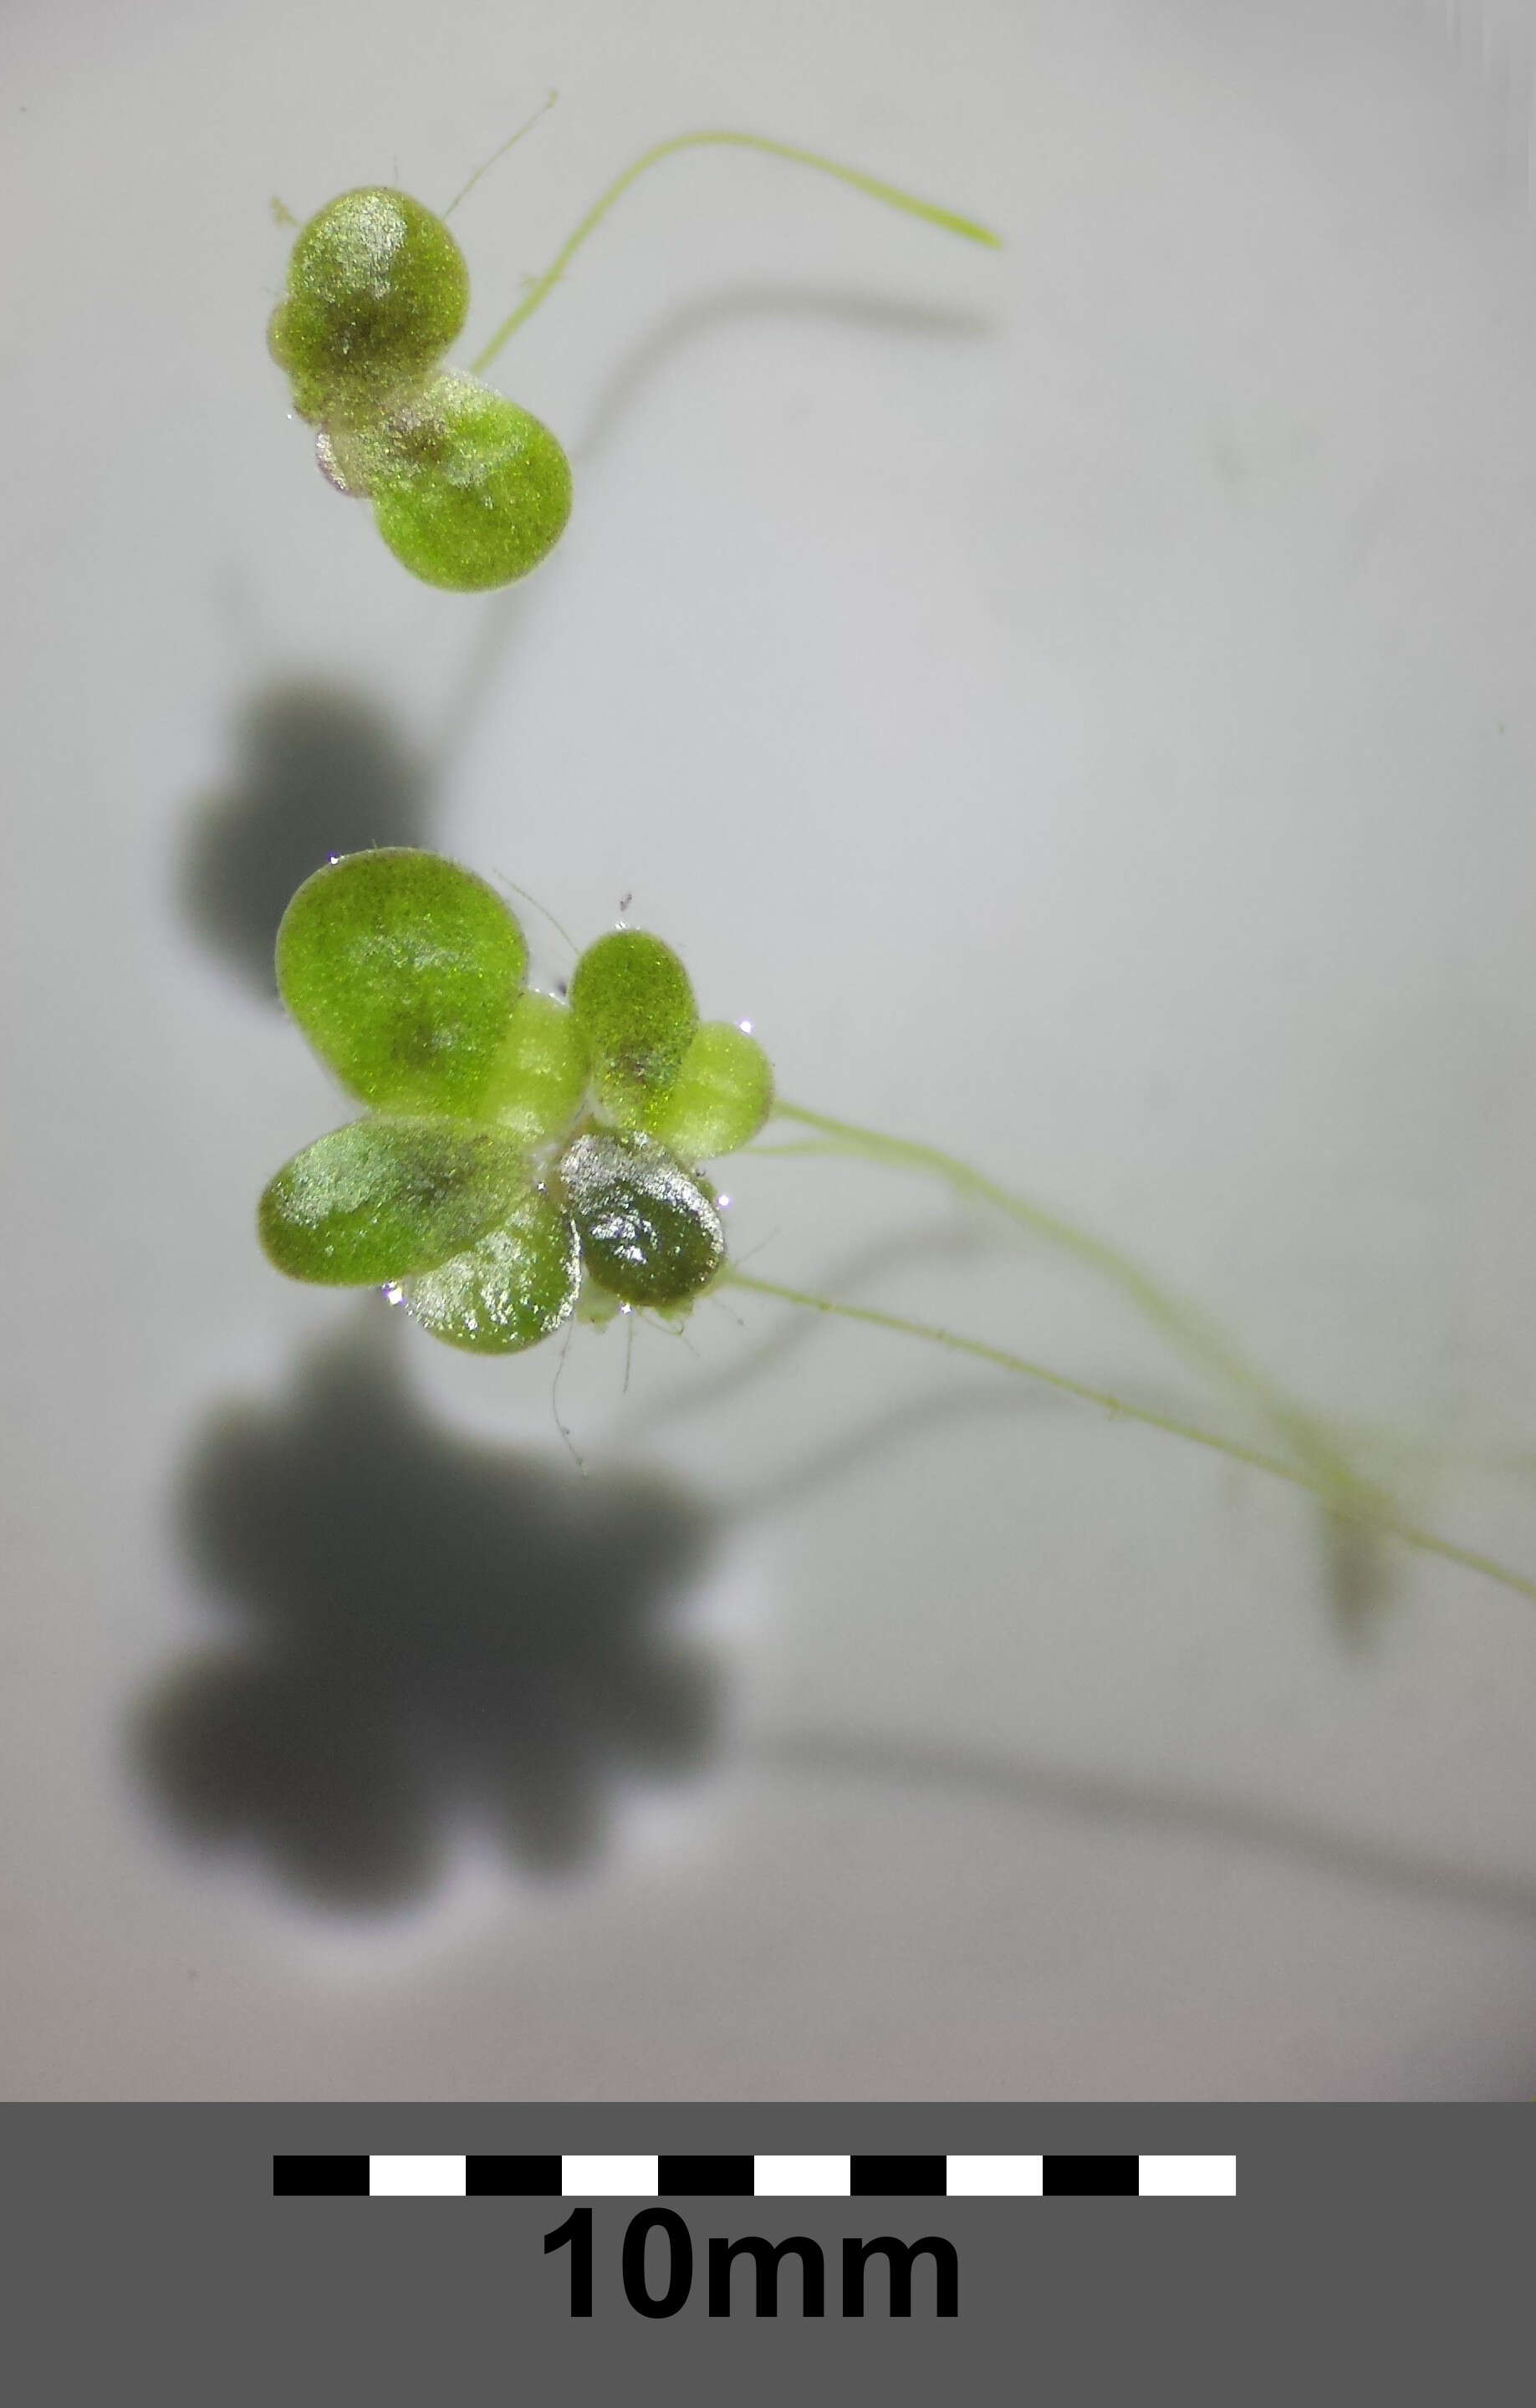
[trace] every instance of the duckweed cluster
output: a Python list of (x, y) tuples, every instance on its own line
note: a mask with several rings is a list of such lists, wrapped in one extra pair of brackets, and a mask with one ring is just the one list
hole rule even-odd
[(472, 873), (428, 852), (395, 847), (340, 857), (317, 872), (294, 895), (279, 931), (276, 969), (284, 1002), (320, 1058), (367, 1112), (302, 1150), (266, 1186), (257, 1214), (262, 1244), (279, 1270), (309, 1283), (384, 1286), (436, 1338), (473, 1352), (508, 1354), (539, 1342), (581, 1309), (596, 1319), (628, 1307), (682, 1314), (724, 1269), (726, 1251), (717, 1199), (699, 1167), (749, 1142), (773, 1109), (773, 1075), (761, 1045), (741, 1026), (700, 1022), (686, 969), (658, 937), (623, 927), (603, 936), (580, 957), (566, 1002), (527, 987), (524, 930), (499, 894)]
[[(335, 859), (302, 886), (284, 915), (276, 950), (280, 994), (317, 1054), (366, 1111), (302, 1150), (266, 1187), (258, 1211), (260, 1240), (279, 1270), (309, 1283), (382, 1286), (438, 1340), (495, 1354), (534, 1346), (581, 1310), (596, 1319), (637, 1308), (678, 1315), (727, 1270), (719, 1203), (699, 1166), (748, 1143), (776, 1107), (771, 1066), (746, 1027), (699, 1021), (687, 971), (661, 939), (623, 927), (598, 939), (578, 961), (567, 1002), (527, 988), (524, 931), (499, 895), (469, 872), (425, 851), (393, 847)], [(468, 311), (468, 270), (445, 221), (402, 192), (372, 186), (341, 194), (300, 229), (268, 338), (299, 415), (313, 424), (320, 468), (341, 494), (368, 498), (384, 542), (423, 581), (465, 592), (502, 585), (534, 569), (559, 539), (570, 511), (570, 467), (557, 438), (515, 403), (443, 364)], [(817, 1146), (934, 1177), (1000, 1212), (1111, 1283), (1174, 1346), (1268, 1420), (1276, 1452), (1119, 1397), (993, 1343), (875, 1306), (857, 1305), (732, 1270), (739, 1288), (966, 1354), (1313, 1491), (1325, 1507), (1336, 1559), (1357, 1560), (1363, 1538), (1385, 1535), (1536, 1598), (1536, 1580), (1408, 1521), (1388, 1493), (1358, 1471), (1328, 1426), (1270, 1382), (1224, 1333), (1108, 1242), (939, 1150), (781, 1102), (781, 1116), (812, 1130)], [(714, 129), (656, 143), (611, 184), (473, 362), (481, 370), (544, 301), (616, 201), (652, 166), (686, 150), (731, 145), (811, 168), (967, 240), (996, 247), (989, 228), (817, 153), (752, 134)]]
[(268, 349), (289, 378), (294, 409), (316, 427), (317, 460), (329, 480), (343, 494), (371, 499), (379, 532), (402, 564), (428, 584), (466, 592), (499, 586), (525, 575), (547, 556), (567, 523), (571, 498), (570, 465), (558, 439), (529, 412), (477, 380), (441, 366), (468, 312), (469, 280), (463, 254), (444, 221), (401, 191), (373, 186), (343, 194), (302, 227), (290, 258), (286, 293), (268, 322)]
[(268, 349), (289, 379), (294, 409), (316, 427), (316, 455), (323, 473), (341, 494), (371, 499), (379, 532), (409, 570), (435, 587), (471, 592), (506, 584), (536, 568), (557, 542), (570, 514), (571, 477), (567, 454), (549, 428), (477, 377), (548, 296), (616, 202), (651, 168), (682, 151), (728, 146), (815, 170), (880, 203), (983, 246), (997, 247), (998, 236), (976, 222), (814, 151), (746, 132), (713, 129), (677, 136), (653, 145), (617, 177), (477, 356), (470, 375), (446, 369), (445, 354), (463, 330), (470, 296), (467, 264), (444, 220), (403, 192), (382, 186), (353, 189), (326, 205), (300, 229), (289, 264), (286, 291), (268, 322)]

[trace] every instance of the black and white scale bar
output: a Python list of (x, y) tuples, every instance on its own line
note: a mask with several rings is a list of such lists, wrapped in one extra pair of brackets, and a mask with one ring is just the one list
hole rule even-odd
[(277, 2156), (273, 2161), (274, 2194), (381, 2197), (470, 2196), (654, 2199), (866, 2197), (1235, 2196), (1236, 2157), (1199, 2155), (855, 2155)]

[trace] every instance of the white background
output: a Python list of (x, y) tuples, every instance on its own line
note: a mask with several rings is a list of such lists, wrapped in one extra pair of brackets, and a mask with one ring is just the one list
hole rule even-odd
[[(251, 726), (337, 729), (398, 796), (413, 748), (438, 759), (419, 836), (536, 894), (583, 940), (631, 909), (682, 951), (710, 1016), (753, 1018), (793, 1097), (953, 1146), (1139, 1250), (1317, 1404), (1430, 1440), (1448, 1457), (1414, 1510), (1471, 1542), (1536, 1566), (1531, 1488), (1459, 1461), (1532, 1446), (1536, 1278), (1531, 643), (1536, 588), (1536, 322), (1524, 17), (1398, 0), (897, 0), (52, 5), (13, 0), (0, 36), (7, 1045), (5, 1607), (0, 1627), (0, 2086), (13, 2098), (1517, 2098), (1536, 2083), (1536, 1606), (1401, 1552), (1366, 1645), (1341, 1632), (1306, 1498), (874, 1331), (809, 1324), (762, 1363), (778, 1309), (700, 1312), (689, 1339), (578, 1337), (558, 1400), (589, 1470), (581, 1484), (552, 1418), (553, 1348), (501, 1366), (452, 1358), (368, 1300), (285, 1286), (255, 1250), (253, 1197), (283, 1157), (343, 1114), (301, 1043), (189, 896), (222, 860), (238, 919), (268, 832)], [(611, 174), (662, 134), (734, 123), (829, 150), (999, 224), (1007, 250), (980, 252), (785, 166), (723, 153), (675, 160), (633, 194), (494, 373), (569, 443), (578, 505), (552, 564), (507, 598), (450, 597), (413, 584), (314, 470), (262, 340), (291, 239), (270, 214), (391, 179), (440, 206), (552, 85), (559, 105), (458, 211), (481, 340)], [(734, 1242), (765, 1276), (838, 1283), (1146, 1396), (1214, 1409), (1116, 1302), (903, 1179), (814, 1160), (731, 1166)], [(380, 1733), (413, 1750), (399, 1880), (362, 1881), (344, 1827), (371, 1835)], [(258, 1705), (277, 1632), (290, 1644), (278, 1746)], [(452, 1656), (435, 1718), (411, 1667)], [(317, 798), (311, 838), (294, 879), (339, 840)], [(316, 1684), (307, 1614), (339, 1632)], [(193, 1751), (202, 1813), (165, 1769)], [(208, 1699), (251, 1713), (237, 1746)]]

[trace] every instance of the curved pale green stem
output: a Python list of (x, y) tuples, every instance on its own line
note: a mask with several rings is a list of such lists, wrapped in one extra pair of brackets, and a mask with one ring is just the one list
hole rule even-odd
[(899, 188), (811, 150), (744, 132), (710, 129), (671, 137), (649, 149), (614, 181), (581, 220), (547, 269), (532, 284), (524, 298), (499, 326), (471, 364), (473, 372), (480, 375), (494, 361), (511, 336), (534, 314), (565, 274), (572, 259), (626, 191), (650, 168), (672, 155), (690, 149), (730, 147), (746, 149), (822, 172), (876, 200), (965, 238), (990, 247), (1000, 247), (998, 235), (965, 216), (926, 201)]
[(911, 1317), (797, 1289), (732, 1268), (723, 1273), (720, 1283), (806, 1310), (916, 1339), (1042, 1383), (1113, 1415), (1183, 1440), (1317, 1495), (1330, 1512), (1344, 1520), (1473, 1572), (1536, 1602), (1536, 1581), (1482, 1554), (1461, 1546), (1400, 1516), (1387, 1500), (1357, 1484), (1344, 1495), (1299, 1463), (1242, 1442), (1199, 1424), (1136, 1404), (1011, 1351)]
[(1118, 1289), (1191, 1363), (1215, 1375), (1262, 1413), (1308, 1473), (1308, 1484), (1344, 1509), (1351, 1499), (1357, 1511), (1368, 1503), (1373, 1515), (1388, 1510), (1314, 1417), (1284, 1395), (1225, 1331), (1199, 1309), (1173, 1294), (1123, 1251), (938, 1148), (878, 1132), (782, 1101), (775, 1106), (776, 1117), (816, 1130), (831, 1148), (892, 1167), (938, 1177), (958, 1193), (991, 1206)]

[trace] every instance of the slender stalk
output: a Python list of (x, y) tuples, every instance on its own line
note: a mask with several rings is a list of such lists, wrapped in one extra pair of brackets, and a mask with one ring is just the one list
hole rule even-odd
[(1070, 1256), (1121, 1292), (1189, 1361), (1215, 1375), (1261, 1412), (1310, 1474), (1308, 1484), (1339, 1503), (1353, 1497), (1358, 1505), (1371, 1498), (1374, 1512), (1385, 1508), (1313, 1416), (1287, 1398), (1226, 1332), (1199, 1308), (1173, 1294), (1123, 1251), (1028, 1197), (1004, 1187), (960, 1159), (927, 1144), (890, 1136), (786, 1102), (777, 1103), (775, 1116), (816, 1130), (834, 1150), (941, 1179), (956, 1192), (1003, 1212), (1038, 1239)]
[(470, 365), (474, 373), (482, 373), (516, 331), (534, 314), (563, 277), (573, 258), (617, 202), (648, 168), (687, 149), (727, 147), (744, 148), (825, 173), (874, 199), (981, 245), (1000, 247), (1000, 236), (978, 222), (810, 150), (743, 132), (709, 129), (671, 137), (649, 149), (617, 178), (578, 224), (545, 272), (537, 280)]
[(452, 215), (482, 178), (513, 147), (522, 140), (555, 104), (559, 93), (552, 89), (538, 109), (522, 124), (478, 167), (442, 212), (445, 220)]
[(877, 1308), (858, 1305), (768, 1281), (734, 1268), (723, 1272), (720, 1283), (803, 1309), (919, 1340), (1045, 1384), (1107, 1412), (1185, 1440), (1319, 1496), (1331, 1513), (1471, 1571), (1536, 1602), (1536, 1581), (1478, 1552), (1467, 1549), (1400, 1516), (1388, 1503), (1357, 1483), (1348, 1495), (1341, 1495), (1300, 1464), (1229, 1438), (1199, 1424), (1140, 1406), (1012, 1352), (935, 1325)]

